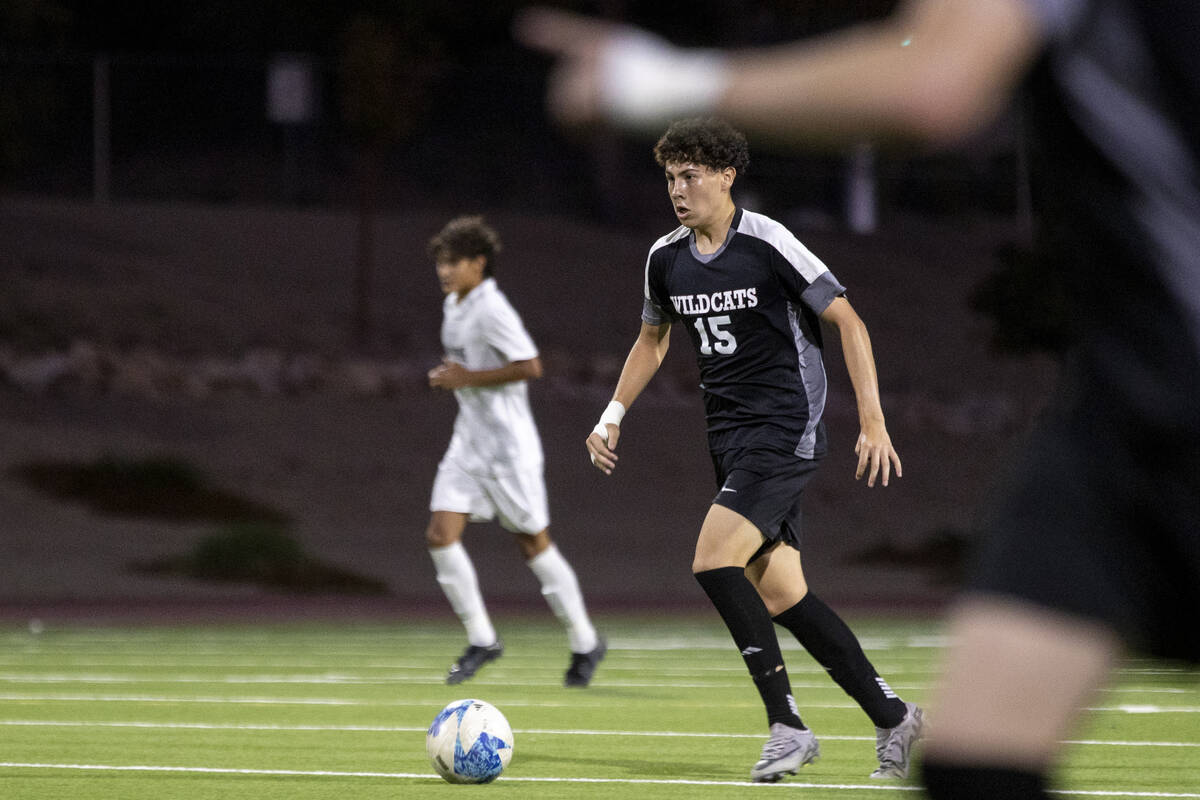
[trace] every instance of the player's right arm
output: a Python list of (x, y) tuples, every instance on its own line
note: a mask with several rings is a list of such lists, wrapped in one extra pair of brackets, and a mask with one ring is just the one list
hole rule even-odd
[[(645, 388), (658, 370), (669, 348), (670, 322), (654, 325), (643, 321), (637, 338), (628, 355), (617, 383), (612, 400), (627, 410)], [(616, 465), (617, 457), (614, 451), (620, 435), (620, 425), (609, 422), (604, 425), (607, 435), (603, 436), (596, 430), (590, 433), (585, 443), (593, 464), (606, 474), (611, 474)]]

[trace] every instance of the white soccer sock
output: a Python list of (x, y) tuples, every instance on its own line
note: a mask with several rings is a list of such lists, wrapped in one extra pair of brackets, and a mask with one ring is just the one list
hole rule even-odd
[(552, 610), (566, 627), (570, 648), (574, 653), (588, 653), (598, 645), (597, 633), (588, 616), (575, 573), (555, 545), (551, 544), (548, 548), (526, 563), (541, 583), (541, 591)]
[(472, 561), (460, 541), (442, 548), (430, 548), (429, 552), (435, 565), (437, 581), (466, 629), (468, 641), (471, 645), (486, 647), (496, 643), (497, 635), (485, 607)]

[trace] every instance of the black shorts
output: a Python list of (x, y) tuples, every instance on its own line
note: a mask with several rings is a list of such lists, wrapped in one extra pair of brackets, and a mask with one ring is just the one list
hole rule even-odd
[(758, 445), (711, 454), (719, 489), (712, 503), (729, 508), (751, 521), (767, 540), (764, 550), (774, 542), (786, 543), (799, 551), (801, 542), (801, 498), (804, 490), (817, 471), (821, 461), (799, 458), (788, 448), (774, 448)]
[(1123, 412), (1105, 408), (1097, 386), (1086, 386), (1046, 417), (1014, 471), (1001, 501), (985, 527), (984, 545), (969, 588), (1016, 597), (1048, 608), (1100, 621), (1117, 632), (1132, 649), (1153, 655), (1200, 661), (1200, 629), (1194, 618), (1200, 606), (1200, 442), (1194, 430), (1152, 428)]

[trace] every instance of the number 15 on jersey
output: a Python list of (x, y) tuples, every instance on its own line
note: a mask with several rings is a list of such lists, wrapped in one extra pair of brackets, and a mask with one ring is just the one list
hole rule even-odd
[(731, 318), (728, 314), (708, 317), (699, 317), (694, 320), (694, 326), (698, 332), (700, 341), (699, 350), (702, 355), (711, 355), (715, 352), (724, 355), (732, 354), (736, 350), (737, 342), (732, 333), (724, 328), (731, 323)]

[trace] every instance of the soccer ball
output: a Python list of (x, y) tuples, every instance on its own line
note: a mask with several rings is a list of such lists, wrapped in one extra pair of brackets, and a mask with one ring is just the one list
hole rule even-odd
[(427, 732), (426, 750), (434, 768), (443, 779), (451, 783), (487, 783), (497, 778), (511, 760), (514, 742), (512, 730), (505, 716), (491, 704), (477, 699), (462, 699), (450, 703), (437, 714)]

